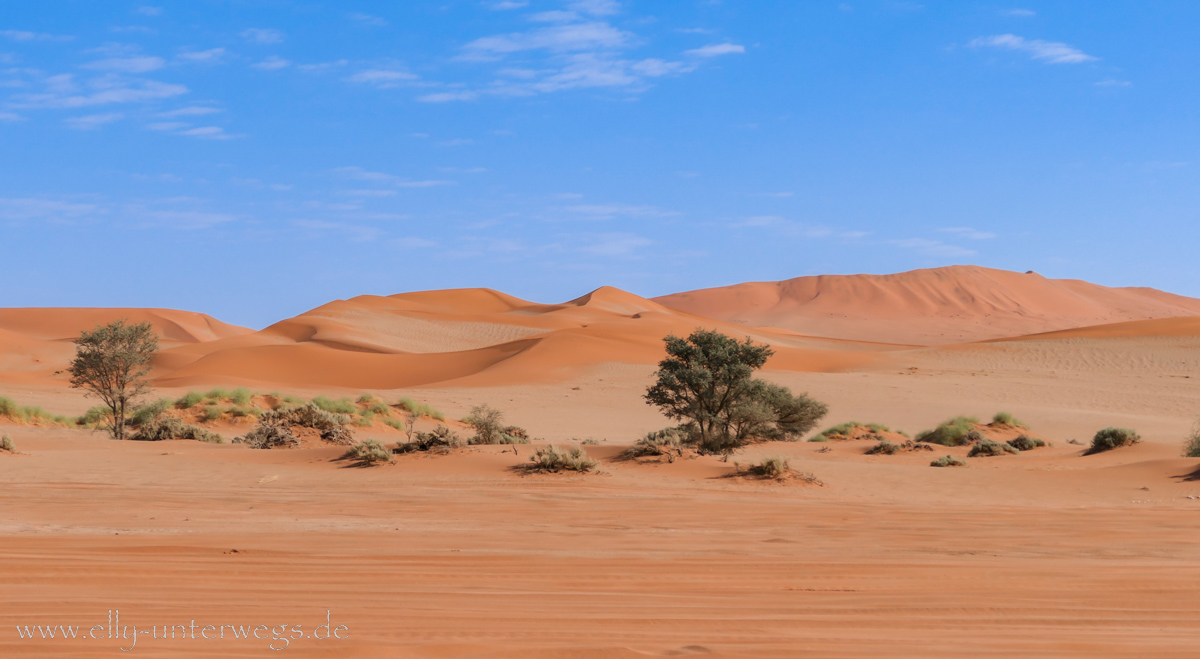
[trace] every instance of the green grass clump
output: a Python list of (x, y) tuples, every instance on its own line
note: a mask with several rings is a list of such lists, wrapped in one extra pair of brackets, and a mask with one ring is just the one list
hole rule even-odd
[(186, 394), (175, 401), (175, 407), (179, 409), (189, 409), (203, 402), (205, 398), (204, 394), (194, 391), (190, 391)]
[(408, 397), (397, 400), (396, 406), (420, 417), (429, 417), (441, 421), (445, 420), (444, 414), (427, 404), (423, 403), (419, 403)]
[(79, 417), (75, 421), (76, 425), (82, 426), (88, 428), (96, 428), (102, 423), (109, 421), (111, 417), (109, 409), (105, 406), (95, 406), (86, 410), (85, 414)]
[(580, 445), (599, 445), (599, 442), (591, 438), (587, 438), (580, 441)]
[(929, 466), (936, 467), (951, 467), (966, 466), (966, 462), (960, 459), (950, 455), (947, 455), (931, 462)]
[(886, 455), (892, 455), (900, 451), (900, 446), (887, 440), (883, 440), (867, 451), (866, 454), (871, 455), (879, 454)]
[(386, 404), (385, 402), (376, 400), (370, 403), (366, 409), (370, 413), (385, 417), (391, 415), (391, 407)]
[(11, 453), (16, 453), (15, 444), (12, 438), (7, 434), (3, 434), (0, 438), (0, 451)]
[(0, 396), (0, 415), (17, 422), (35, 425), (69, 425), (71, 420), (64, 416), (52, 414), (37, 406), (20, 406), (7, 397)]
[(364, 393), (357, 398), (356, 402), (360, 404), (368, 404), (377, 399), (373, 394), (369, 393)]
[(1196, 458), (1200, 458), (1200, 420), (1193, 426), (1188, 436), (1185, 441), (1183, 452), (1183, 457)]
[(231, 401), (236, 405), (241, 406), (245, 406), (250, 403), (254, 394), (249, 390), (243, 387), (239, 387), (232, 392), (230, 396)]
[(372, 427), (375, 415), (369, 410), (364, 410), (353, 421), (354, 425), (361, 427)]
[(162, 416), (171, 405), (172, 401), (166, 398), (162, 398), (137, 408), (129, 418), (129, 424), (135, 427), (139, 427), (157, 419)]
[(691, 443), (691, 438), (687, 428), (680, 426), (676, 427), (670, 427), (648, 433), (636, 442), (621, 455), (631, 459), (646, 456), (668, 456), (668, 461), (673, 462), (676, 455), (682, 455), (682, 448)]
[(1047, 446), (1045, 440), (1039, 438), (1027, 436), (1023, 434), (1016, 438), (1007, 442), (1011, 446), (1021, 451), (1027, 451)]
[(968, 454), (968, 457), (978, 457), (976, 456), (989, 457), (1002, 456), (1008, 454), (1016, 454), (1020, 452), (1017, 448), (1007, 443), (1002, 443), (987, 439), (982, 439), (972, 447)]
[(966, 443), (968, 434), (974, 430), (974, 425), (979, 422), (976, 417), (960, 416), (948, 420), (939, 425), (936, 429), (918, 434), (917, 441), (922, 442), (940, 444), (946, 446), (960, 446)]
[(1141, 439), (1140, 435), (1132, 429), (1115, 427), (1109, 427), (1101, 430), (1095, 435), (1087, 454), (1094, 454), (1140, 443)]
[(218, 420), (223, 416), (225, 409), (218, 405), (206, 405), (201, 414), (201, 419), (206, 422), (212, 422)]
[(1024, 428), (1028, 429), (1028, 426), (1012, 415), (1006, 412), (998, 412), (993, 416), (992, 425)]
[(781, 478), (787, 474), (790, 470), (790, 464), (787, 458), (779, 456), (763, 458), (759, 464), (751, 470), (761, 476), (771, 478)]
[(23, 420), (23, 416), (21, 412), (21, 407), (11, 399), (0, 395), (0, 416), (4, 416), (14, 420)]
[(854, 430), (859, 427), (868, 429), (870, 433), (893, 432), (907, 437), (907, 434), (899, 431), (894, 431), (889, 427), (885, 425), (876, 423), (863, 423), (855, 421), (851, 421), (833, 426), (823, 431), (807, 441), (812, 442), (844, 441), (851, 439)]
[(233, 394), (229, 390), (222, 388), (214, 388), (205, 393), (204, 397), (206, 401), (215, 402), (221, 402), (231, 399)]
[(338, 400), (334, 400), (324, 396), (317, 396), (310, 402), (318, 408), (331, 413), (352, 415), (358, 412), (357, 406), (347, 398)]
[(391, 461), (392, 457), (392, 452), (384, 447), (377, 439), (367, 439), (350, 447), (344, 455), (344, 458), (358, 461), (362, 465), (368, 466)]
[(383, 419), (383, 422), (387, 425), (397, 430), (402, 431), (406, 431), (406, 427), (403, 421), (396, 419)]
[(229, 412), (233, 417), (238, 418), (252, 416), (257, 418), (262, 415), (262, 410), (256, 406), (243, 404), (241, 405), (236, 405), (230, 408)]
[(584, 449), (579, 446), (565, 447), (561, 448), (551, 445), (536, 449), (531, 458), (531, 464), (528, 468), (535, 471), (549, 471), (553, 472), (566, 471), (574, 471), (582, 473), (592, 471), (597, 465), (596, 461), (588, 456)]

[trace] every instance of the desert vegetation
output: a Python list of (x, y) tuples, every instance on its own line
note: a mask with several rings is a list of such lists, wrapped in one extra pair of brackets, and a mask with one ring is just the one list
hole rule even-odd
[(1001, 411), (995, 414), (990, 425), (995, 426), (1029, 429), (1027, 425), (1009, 413)]
[(864, 454), (871, 455), (893, 455), (898, 453), (922, 451), (932, 451), (933, 449), (930, 445), (915, 442), (910, 440), (900, 443), (895, 443), (885, 439), (880, 441), (874, 446), (867, 450)]
[(803, 394), (795, 395), (787, 388), (754, 378), (752, 373), (762, 367), (774, 353), (768, 346), (755, 344), (749, 339), (740, 342), (716, 331), (698, 330), (685, 339), (671, 335), (665, 338), (667, 357), (660, 361), (655, 383), (650, 386), (645, 395), (646, 403), (658, 407), (667, 417), (685, 422), (693, 428), (697, 447), (703, 453), (727, 455), (753, 441), (795, 440), (812, 429), (828, 410), (826, 405)]
[(0, 435), (0, 452), (15, 453), (16, 450), (14, 440), (8, 434)]
[(978, 434), (974, 427), (980, 422), (977, 418), (968, 416), (958, 416), (943, 422), (933, 430), (919, 433), (915, 439), (919, 442), (932, 443), (950, 447), (961, 446), (979, 438), (969, 436), (974, 432)]
[(400, 454), (416, 452), (433, 452), (446, 453), (453, 449), (467, 446), (467, 441), (455, 432), (443, 424), (439, 424), (433, 431), (425, 432), (414, 432), (407, 441), (401, 442), (397, 445), (395, 452)]
[(252, 448), (270, 448), (299, 445), (296, 429), (314, 429), (321, 440), (330, 443), (348, 445), (353, 444), (353, 433), (349, 427), (351, 420), (350, 416), (329, 412), (311, 403), (303, 406), (267, 411), (259, 418), (259, 424), (245, 435), (234, 439), (235, 443), (245, 444)]
[(99, 398), (110, 411), (112, 423), (109, 429), (114, 439), (124, 439), (128, 410), (138, 398), (148, 392), (150, 388), (147, 377), (151, 369), (150, 362), (158, 350), (158, 339), (149, 322), (129, 326), (123, 318), (90, 331), (84, 331), (75, 342), (76, 355), (69, 368), (71, 387), (85, 389), (88, 394)]
[(392, 452), (384, 447), (377, 439), (368, 439), (352, 445), (343, 456), (344, 459), (352, 460), (363, 466), (370, 466), (390, 462), (392, 458)]
[(68, 417), (52, 414), (37, 406), (21, 406), (8, 397), (0, 396), (0, 417), (4, 417), (16, 423), (39, 426), (68, 426), (71, 421)]
[(572, 471), (582, 473), (589, 472), (597, 468), (597, 462), (587, 454), (581, 446), (560, 447), (549, 445), (536, 449), (530, 459), (530, 464), (526, 466), (526, 471), (551, 472)]
[(1085, 453), (1088, 455), (1109, 451), (1122, 447), (1130, 446), (1141, 442), (1141, 437), (1137, 432), (1131, 429), (1118, 427), (1109, 427), (1098, 431), (1094, 437), (1090, 447)]
[(808, 440), (810, 442), (847, 441), (858, 439), (883, 440), (885, 439), (881, 433), (888, 433), (908, 437), (907, 433), (892, 429), (886, 425), (875, 423), (864, 423), (852, 421), (830, 427)]
[(1027, 435), (1023, 434), (1016, 438), (1007, 442), (1011, 446), (1021, 451), (1029, 451), (1038, 448), (1044, 447), (1048, 444), (1045, 440)]
[(515, 426), (504, 426), (503, 421), (503, 414), (500, 410), (493, 408), (486, 404), (482, 404), (472, 408), (469, 414), (462, 421), (472, 427), (476, 434), (468, 440), (470, 444), (481, 444), (485, 445), (500, 444), (524, 444), (529, 443), (528, 433), (522, 428)]
[(651, 456), (665, 456), (669, 462), (674, 462), (675, 458), (683, 456), (683, 449), (694, 444), (691, 434), (688, 428), (684, 426), (676, 426), (662, 429), (648, 433), (623, 452), (622, 457), (629, 459)]
[(929, 466), (936, 467), (959, 467), (966, 466), (966, 462), (963, 460), (951, 455), (947, 455), (931, 462)]
[(990, 457), (1001, 456), (1009, 454), (1017, 454), (1021, 451), (1010, 444), (1006, 443), (997, 442), (993, 440), (984, 438), (974, 444), (968, 453), (968, 457)]

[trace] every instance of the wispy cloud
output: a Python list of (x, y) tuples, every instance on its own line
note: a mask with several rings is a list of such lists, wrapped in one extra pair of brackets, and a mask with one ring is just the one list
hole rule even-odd
[(614, 233), (586, 234), (580, 237), (575, 241), (578, 246), (579, 251), (599, 256), (610, 257), (632, 257), (642, 248), (652, 245), (654, 241), (637, 234), (616, 232)]
[(370, 26), (381, 27), (388, 25), (388, 21), (380, 17), (358, 12), (353, 13), (349, 14), (349, 18), (359, 23)]
[(84, 84), (76, 82), (71, 74), (60, 74), (42, 79), (43, 91), (36, 93), (15, 94), (10, 99), (10, 106), (21, 108), (74, 108), (110, 104), (147, 102), (167, 99), (188, 93), (188, 88), (181, 85), (148, 80), (128, 79), (117, 76), (107, 76), (94, 79)]
[(695, 49), (685, 51), (685, 54), (700, 57), (714, 57), (729, 54), (740, 54), (745, 52), (744, 46), (726, 42), (728, 43), (714, 44), (708, 45)]
[(973, 47), (992, 47), (1018, 51), (1025, 53), (1034, 59), (1057, 64), (1074, 64), (1095, 61), (1100, 59), (1064, 43), (1039, 40), (1030, 40), (1011, 34), (1002, 34), (993, 36), (977, 38), (968, 43)]
[(163, 68), (166, 64), (164, 58), (151, 56), (110, 58), (84, 64), (81, 68), (122, 73), (145, 73)]
[(73, 129), (82, 130), (91, 130), (116, 121), (124, 117), (122, 113), (107, 113), (68, 118), (64, 122)]
[(614, 204), (587, 204), (567, 206), (563, 210), (587, 219), (604, 220), (621, 217), (658, 218), (676, 216), (680, 215), (678, 211), (666, 210), (654, 206), (644, 205)]
[(219, 47), (201, 51), (192, 51), (180, 53), (177, 57), (179, 60), (187, 62), (206, 63), (216, 62), (222, 59), (226, 51), (224, 48)]
[(251, 66), (257, 69), (270, 71), (283, 69), (291, 65), (292, 61), (276, 56), (272, 55), (259, 62), (252, 64)]
[(382, 88), (390, 88), (419, 79), (417, 75), (402, 70), (388, 69), (368, 69), (347, 77), (347, 81), (367, 84)]
[(453, 184), (453, 181), (441, 180), (413, 180), (386, 173), (367, 170), (361, 167), (350, 166), (346, 167), (335, 168), (333, 172), (342, 177), (354, 180), (371, 181), (400, 188), (426, 188)]
[(945, 233), (955, 234), (960, 237), (973, 240), (983, 240), (996, 238), (997, 234), (983, 231), (979, 231), (969, 227), (946, 227), (938, 230)]
[(576, 24), (551, 26), (520, 33), (512, 33), (476, 39), (465, 46), (464, 57), (470, 59), (494, 59), (497, 55), (542, 49), (559, 52), (580, 51), (598, 48), (615, 48), (624, 45), (633, 35), (601, 22), (589, 22)]
[(190, 106), (159, 113), (155, 116), (163, 117), (196, 116), (211, 114), (221, 112), (221, 110), (217, 108), (201, 106)]
[(215, 126), (203, 126), (185, 130), (181, 130), (177, 134), (184, 136), (194, 137), (203, 139), (222, 140), (236, 139), (244, 136), (225, 133), (223, 128)]
[(1094, 86), (1115, 88), (1128, 87), (1132, 85), (1132, 82), (1126, 80), (1112, 79), (1106, 79), (1093, 83)]
[(0, 30), (0, 35), (9, 39), (20, 42), (41, 41), (69, 41), (75, 38), (73, 36), (61, 35), (55, 35), (44, 33), (38, 33), (30, 31), (14, 30)]
[(22, 121), (26, 119), (26, 118), (18, 114), (9, 112), (0, 112), (0, 122), (11, 122)]
[(503, 1), (494, 2), (488, 5), (490, 9), (498, 11), (503, 11), (519, 9), (527, 6), (529, 2), (525, 0), (501, 0)]
[(250, 43), (263, 44), (274, 44), (284, 42), (284, 36), (282, 32), (276, 29), (254, 28), (250, 28), (242, 31), (240, 35)]
[(24, 197), (22, 198), (0, 198), (0, 219), (7, 220), (49, 220), (72, 219), (100, 212), (99, 208), (93, 204), (82, 203), (36, 198)]

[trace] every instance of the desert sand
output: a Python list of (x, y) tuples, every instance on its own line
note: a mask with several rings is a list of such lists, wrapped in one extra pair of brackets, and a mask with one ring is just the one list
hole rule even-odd
[[(63, 373), (77, 331), (112, 317), (149, 318), (165, 337), (155, 376), (161, 395), (178, 396), (192, 388), (239, 385), (297, 395), (413, 397), (457, 418), (486, 401), (544, 442), (583, 445), (600, 463), (600, 474), (521, 474), (532, 447), (473, 446), (450, 455), (398, 455), (390, 465), (358, 469), (341, 460), (339, 446), (263, 451), (188, 441), (115, 442), (90, 431), (0, 423), (19, 453), (0, 457), (0, 657), (276, 657), (265, 640), (164, 640), (143, 636), (129, 653), (127, 640), (20, 640), (16, 625), (105, 625), (108, 609), (120, 609), (123, 624), (323, 624), (326, 610), (349, 636), (340, 640), (295, 639), (282, 655), (306, 657), (620, 658), (654, 656), (777, 657), (1192, 657), (1199, 642), (1200, 460), (1180, 457), (1181, 442), (1200, 409), (1200, 301), (1142, 289), (1116, 289), (977, 268), (954, 268), (882, 277), (860, 276), (745, 285), (649, 300), (608, 287), (563, 304), (535, 304), (482, 288), (341, 300), (255, 332), (200, 315), (156, 310), (0, 310), (0, 394), (62, 414), (79, 414), (93, 403), (67, 387)], [(870, 442), (757, 443), (732, 459), (743, 464), (779, 454), (823, 484), (740, 479), (733, 464), (711, 456), (667, 462), (616, 459), (640, 435), (669, 423), (641, 400), (668, 332), (685, 334), (699, 326), (770, 343), (777, 353), (761, 375), (830, 403), (823, 426), (848, 421), (878, 422), (914, 434), (954, 415), (1011, 412), (1055, 445), (1010, 456), (969, 459), (966, 468), (931, 469), (931, 457), (966, 454), (966, 447), (892, 455), (863, 455)], [(1145, 442), (1103, 454), (1082, 455), (1095, 430), (1112, 425), (1137, 428)], [(394, 443), (400, 433), (377, 426), (356, 433)], [(213, 428), (230, 437), (247, 427), (223, 422)]]

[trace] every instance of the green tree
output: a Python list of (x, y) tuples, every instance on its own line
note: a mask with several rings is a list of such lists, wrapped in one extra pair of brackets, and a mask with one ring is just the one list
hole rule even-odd
[(825, 405), (804, 395), (794, 396), (788, 388), (756, 379), (752, 376), (774, 353), (769, 346), (754, 344), (748, 337), (743, 343), (712, 330), (696, 330), (686, 340), (672, 335), (665, 338), (667, 357), (660, 362), (656, 382), (649, 387), (645, 396), (647, 403), (658, 407), (667, 417), (685, 421), (694, 435), (693, 440), (704, 452), (728, 454), (752, 440), (795, 439), (812, 429), (828, 410)]
[(108, 409), (112, 419), (110, 431), (114, 439), (125, 439), (126, 411), (131, 410), (135, 400), (151, 390), (146, 378), (151, 369), (150, 362), (158, 350), (158, 340), (149, 321), (131, 326), (123, 318), (89, 331), (83, 331), (76, 341), (76, 355), (69, 368), (72, 387), (84, 389), (90, 394), (100, 399)]

